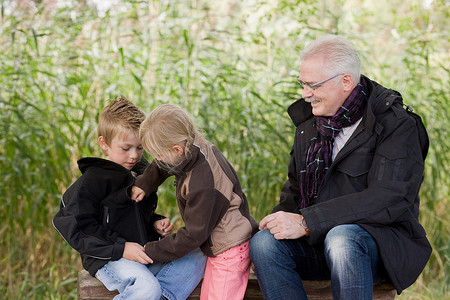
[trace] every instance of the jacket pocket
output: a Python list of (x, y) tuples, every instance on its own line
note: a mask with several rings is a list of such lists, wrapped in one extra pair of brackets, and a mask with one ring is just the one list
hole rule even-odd
[(407, 152), (408, 150), (404, 147), (395, 147), (392, 145), (385, 144), (381, 144), (378, 148), (376, 157), (377, 163), (374, 169), (374, 178), (379, 181), (383, 180), (390, 181), (402, 181), (408, 177), (409, 169), (407, 165)]
[(354, 153), (354, 154), (343, 160), (335, 167), (340, 172), (344, 173), (352, 177), (358, 177), (368, 173), (371, 166), (373, 160), (373, 156), (369, 153)]
[(332, 180), (333, 189), (336, 195), (341, 195), (349, 193), (349, 191), (356, 192), (364, 190), (367, 186), (368, 177), (369, 171), (371, 167), (373, 159), (373, 155), (370, 153), (355, 153), (340, 161), (336, 167), (336, 171), (334, 176), (330, 176), (330, 180)]
[(377, 150), (377, 154), (390, 160), (395, 160), (407, 157), (407, 149), (404, 147), (393, 147), (393, 145), (387, 144), (380, 144)]

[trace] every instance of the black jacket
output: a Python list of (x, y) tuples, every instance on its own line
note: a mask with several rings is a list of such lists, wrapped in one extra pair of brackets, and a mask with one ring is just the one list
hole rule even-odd
[[(282, 190), (279, 204), (274, 208), (274, 212), (279, 210), (299, 213), (303, 215), (309, 227), (310, 235), (307, 239), (312, 244), (323, 241), (329, 230), (340, 224), (358, 224), (371, 234), (377, 243), (382, 260), (389, 276), (398, 293), (412, 284), (421, 273), (431, 254), (431, 248), (423, 228), (419, 223), (419, 189), (423, 180), (424, 162), (428, 147), (428, 139), (422, 123), (405, 110), (400, 93), (387, 89), (363, 76), (368, 86), (368, 104), (361, 123), (333, 161), (320, 187), (316, 201), (310, 206), (300, 210), (299, 173), (303, 168), (302, 156), (309, 141), (315, 134), (315, 118), (312, 113), (310, 104), (301, 99), (291, 105), (288, 111), (296, 127), (296, 131), (289, 168), (289, 178)], [(420, 136), (418, 128), (423, 129)]]
[[(142, 245), (149, 241), (156, 240), (160, 237), (156, 232), (153, 226), (154, 221), (164, 218), (154, 213), (157, 205), (157, 198), (156, 193), (151, 194), (139, 203), (133, 202), (130, 197), (131, 186), (134, 182), (134, 177), (129, 170), (111, 161), (98, 158), (83, 158), (78, 161), (79, 168), (82, 174), (67, 190), (62, 197), (59, 211), (53, 219), (53, 225), (65, 240), (77, 251), (81, 254), (83, 267), (92, 275), (110, 260), (119, 260), (123, 255), (125, 242), (136, 242)], [(141, 174), (148, 163), (145, 159), (132, 170)]]

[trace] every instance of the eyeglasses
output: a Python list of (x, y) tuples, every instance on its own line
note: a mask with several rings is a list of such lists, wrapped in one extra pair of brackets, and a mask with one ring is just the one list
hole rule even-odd
[(324, 83), (338, 76), (345, 75), (343, 74), (338, 74), (331, 77), (317, 83), (313, 84), (312, 84), (305, 82), (301, 81), (298, 77), (297, 79), (302, 89), (307, 88), (313, 91), (314, 91)]

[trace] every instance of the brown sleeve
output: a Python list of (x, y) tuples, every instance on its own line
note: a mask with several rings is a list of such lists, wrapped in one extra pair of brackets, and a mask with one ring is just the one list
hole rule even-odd
[(159, 186), (170, 176), (166, 171), (158, 167), (157, 163), (154, 159), (151, 164), (147, 166), (147, 167), (142, 175), (140, 175), (136, 178), (135, 185), (143, 190), (148, 195), (156, 191)]
[[(185, 226), (180, 228), (177, 232), (165, 237), (159, 241), (155, 242), (150, 242), (145, 245), (145, 253), (156, 262), (165, 262), (177, 259), (185, 255), (206, 242), (217, 224), (229, 208), (229, 202), (223, 194), (213, 188), (207, 188), (205, 189), (199, 189), (190, 193), (186, 205), (184, 212), (184, 216)], [(204, 254), (212, 256), (212, 252)]]

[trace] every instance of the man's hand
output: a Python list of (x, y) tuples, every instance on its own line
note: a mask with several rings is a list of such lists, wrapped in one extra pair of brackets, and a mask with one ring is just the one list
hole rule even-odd
[(299, 214), (286, 212), (282, 211), (277, 212), (267, 216), (262, 219), (259, 225), (259, 230), (268, 229), (273, 234), (275, 239), (279, 240), (284, 239), (296, 239), (305, 235), (305, 230), (300, 224), (301, 220), (303, 217)]
[(142, 264), (146, 264), (153, 263), (153, 260), (147, 256), (145, 252), (144, 247), (137, 243), (131, 242), (126, 242), (125, 244), (125, 248), (123, 254), (123, 258), (141, 263)]
[(154, 222), (154, 227), (157, 232), (158, 233), (163, 236), (167, 236), (167, 235), (171, 234), (174, 224), (171, 223), (170, 219), (166, 218), (160, 220), (158, 220)]
[(137, 202), (141, 201), (145, 196), (145, 192), (140, 188), (136, 186), (132, 186), (131, 195), (131, 199)]

